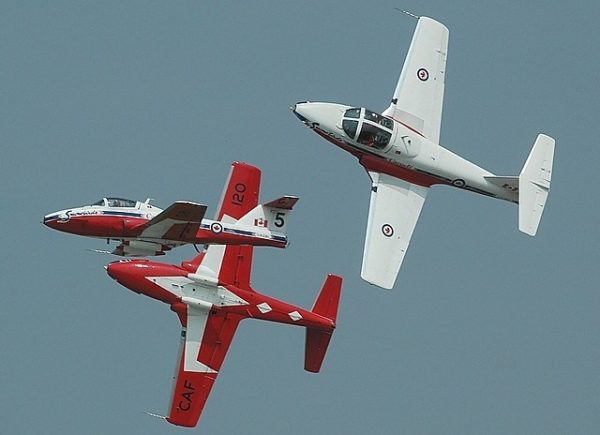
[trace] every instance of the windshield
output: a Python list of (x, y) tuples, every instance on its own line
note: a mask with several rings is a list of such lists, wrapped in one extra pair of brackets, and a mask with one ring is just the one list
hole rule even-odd
[(344, 117), (349, 118), (359, 118), (360, 114), (360, 108), (353, 108), (349, 109), (345, 112)]
[(357, 140), (360, 143), (369, 147), (380, 149), (385, 148), (388, 144), (391, 138), (391, 133), (375, 125), (370, 123), (364, 122)]
[(350, 120), (343, 120), (342, 125), (343, 131), (347, 134), (350, 139), (354, 139), (357, 129), (358, 125), (358, 121)]
[(136, 206), (136, 201), (126, 199), (118, 198), (107, 198), (109, 208), (110, 207), (128, 207), (132, 208)]
[(392, 120), (372, 111), (365, 109), (365, 112), (364, 119), (375, 122), (376, 123), (381, 125), (386, 128), (391, 129), (389, 130), (393, 129), (393, 122)]
[(105, 200), (104, 198), (92, 204), (92, 206), (104, 206), (105, 204)]

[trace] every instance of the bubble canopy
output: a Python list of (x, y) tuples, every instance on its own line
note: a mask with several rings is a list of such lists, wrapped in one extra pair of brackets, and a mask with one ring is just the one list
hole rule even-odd
[(97, 206), (120, 207), (127, 207), (132, 208), (136, 207), (137, 201), (133, 200), (126, 199), (120, 198), (104, 198), (92, 204), (92, 206)]
[(364, 108), (351, 108), (345, 111), (342, 123), (342, 127), (347, 136), (351, 139), (365, 146), (381, 150), (385, 148), (389, 143), (392, 135), (394, 123), (391, 119), (377, 113)]

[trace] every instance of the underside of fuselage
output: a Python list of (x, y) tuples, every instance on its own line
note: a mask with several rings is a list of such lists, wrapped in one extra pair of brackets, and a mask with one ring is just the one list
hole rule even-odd
[(477, 184), (468, 182), (464, 174), (458, 174), (454, 177), (446, 176), (428, 171), (411, 164), (405, 163), (401, 160), (410, 161), (415, 158), (405, 159), (390, 159), (385, 156), (389, 151), (381, 152), (365, 149), (333, 133), (324, 130), (314, 123), (313, 125), (305, 123), (316, 133), (331, 143), (355, 156), (366, 170), (383, 173), (423, 187), (430, 187), (437, 184), (450, 186), (487, 196), (512, 202), (518, 204), (518, 196), (513, 192), (498, 187), (486, 181), (483, 176), (492, 174), (453, 154), (452, 155), (474, 167), (477, 179), (480, 180)]

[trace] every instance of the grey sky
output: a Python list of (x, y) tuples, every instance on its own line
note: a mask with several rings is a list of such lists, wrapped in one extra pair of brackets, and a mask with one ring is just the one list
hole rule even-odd
[[(286, 250), (256, 249), (253, 285), (262, 292), (310, 308), (328, 271), (345, 277), (339, 325), (320, 375), (303, 372), (304, 330), (250, 320), (241, 325), (197, 429), (204, 434), (406, 433), (411, 434), (587, 434), (600, 432), (599, 213), (596, 172), (599, 153), (598, 6), (593, 2), (569, 2), (381, 1), (376, 4), (355, 1), (161, 2), (3, 1), (0, 13), (0, 173), (3, 222), (0, 307), (0, 434), (159, 434), (183, 432), (141, 412), (167, 412), (178, 344), (179, 322), (166, 305), (131, 293), (108, 278), (102, 266), (115, 258), (85, 251), (106, 246), (102, 242), (54, 232), (39, 224), (43, 214), (112, 195), (141, 199), (151, 196), (163, 208), (179, 198), (203, 202), (214, 213), (231, 161), (244, 160), (263, 168), (263, 200), (290, 193), (301, 197), (289, 229), (292, 245)], [(517, 210), (514, 205), (439, 186), (431, 190), (394, 291), (387, 292), (365, 284), (359, 276), (369, 196), (369, 179), (353, 157), (330, 145), (301, 125), (287, 108), (300, 100), (326, 100), (383, 110), (389, 103), (416, 21), (393, 10), (396, 6), (442, 21), (451, 30), (441, 140), (446, 147), (500, 175), (518, 174), (538, 131), (557, 138), (552, 190), (537, 237), (531, 238), (517, 231)], [(188, 246), (164, 258), (175, 263), (194, 255)]]

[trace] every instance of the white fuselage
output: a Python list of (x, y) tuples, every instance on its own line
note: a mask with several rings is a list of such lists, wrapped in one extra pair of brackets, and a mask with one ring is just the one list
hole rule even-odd
[[(419, 175), (415, 180), (400, 174), (397, 178), (407, 178), (408, 181), (428, 187), (434, 184), (445, 184), (513, 202), (518, 202), (518, 194), (488, 181), (483, 177), (495, 175), (490, 172), (461, 157), (436, 143), (431, 141), (412, 128), (396, 120), (376, 114), (380, 120), (385, 120), (386, 129), (366, 118), (365, 113), (374, 113), (363, 109), (355, 108), (361, 113), (354, 118), (349, 118), (343, 114), (353, 107), (332, 103), (307, 102), (295, 104), (293, 111), (305, 124), (330, 141), (360, 158), (365, 155), (372, 156)], [(386, 137), (380, 144), (370, 142), (361, 137), (365, 127), (382, 130)], [(356, 126), (351, 131), (346, 125), (356, 122)]]

